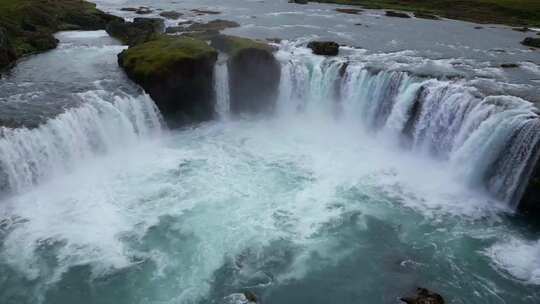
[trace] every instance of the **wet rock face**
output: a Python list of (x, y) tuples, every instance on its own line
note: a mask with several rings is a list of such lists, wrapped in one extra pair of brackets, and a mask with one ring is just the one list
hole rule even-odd
[(308, 4), (308, 0), (290, 0), (289, 3), (302, 4)]
[(526, 37), (522, 42), (523, 45), (538, 48), (540, 48), (540, 38)]
[(7, 30), (4, 30), (6, 29), (0, 27), (0, 69), (3, 67), (7, 66), (16, 60), (16, 56), (15, 51), (12, 46), (7, 34)]
[(408, 304), (444, 304), (445, 302), (442, 296), (436, 293), (432, 292), (427, 289), (423, 288), (418, 288), (415, 296), (401, 298), (401, 301)]
[(267, 112), (271, 112), (275, 107), (281, 74), (281, 69), (280, 65), (274, 56), (270, 51), (256, 48), (247, 48), (239, 51), (231, 57), (229, 61), (230, 91), (230, 101), (231, 111), (236, 114), (245, 113), (250, 113), (254, 114)]
[(163, 115), (169, 127), (173, 128), (182, 126), (188, 123), (204, 121), (213, 118), (215, 101), (213, 80), (214, 76), (214, 66), (217, 59), (217, 52), (203, 41), (186, 37), (175, 37), (163, 36), (154, 40), (131, 47), (120, 54), (118, 60), (119, 64), (124, 70), (129, 78), (141, 86), (153, 99)]
[(179, 19), (183, 14), (175, 11), (163, 11), (165, 12), (161, 12), (159, 15), (165, 18), (175, 20)]
[(337, 56), (339, 52), (339, 46), (336, 42), (326, 41), (313, 41), (308, 44), (308, 48), (312, 49), (313, 53), (318, 55), (333, 56)]
[(386, 11), (385, 15), (389, 17), (406, 18), (411, 18), (408, 14), (400, 12), (390, 11)]
[(134, 18), (134, 22), (127, 22), (123, 20), (116, 20), (109, 23), (106, 28), (107, 33), (111, 36), (121, 41), (126, 44), (131, 46), (151, 40), (158, 34), (163, 33), (164, 29), (164, 23), (163, 19), (157, 18)]

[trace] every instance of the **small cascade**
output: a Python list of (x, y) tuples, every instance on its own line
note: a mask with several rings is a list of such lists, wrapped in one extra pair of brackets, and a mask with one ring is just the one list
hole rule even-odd
[(216, 64), (214, 73), (215, 75), (214, 83), (216, 99), (216, 111), (220, 119), (227, 118), (230, 112), (230, 97), (229, 82), (228, 67), (226, 62)]
[(160, 114), (152, 100), (146, 95), (135, 97), (124, 95), (115, 95), (101, 91), (90, 91), (74, 96), (81, 99), (81, 106), (69, 109), (35, 129), (20, 128), (14, 129), (0, 128), (0, 193), (18, 192), (46, 180), (49, 176), (68, 170), (78, 163), (92, 156), (102, 154), (137, 142), (139, 138), (159, 134), (162, 129), (162, 122)]
[(367, 65), (365, 61), (335, 57), (316, 56), (300, 48), (283, 45), (277, 55), (282, 64), (282, 79), (280, 87), (278, 106), (279, 115), (289, 115), (295, 113), (324, 113), (361, 124), (367, 130), (388, 137), (406, 148), (450, 164), (455, 168), (457, 178), (466, 182), (469, 186), (484, 189), (498, 199), (506, 202), (514, 209), (518, 203), (540, 150), (540, 122), (536, 108), (530, 102), (514, 96), (486, 96), (463, 79), (449, 80), (417, 76), (404, 70), (376, 69)]

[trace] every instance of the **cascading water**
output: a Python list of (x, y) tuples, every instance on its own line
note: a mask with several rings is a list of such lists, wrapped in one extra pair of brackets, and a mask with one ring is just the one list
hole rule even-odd
[[(360, 123), (365, 129), (379, 133), (416, 152), (450, 163), (455, 169), (456, 177), (472, 188), (483, 188), (500, 200), (506, 202), (515, 210), (539, 152), (537, 147), (540, 142), (540, 122), (537, 111), (533, 104), (521, 98), (510, 96), (486, 96), (463, 79), (449, 80), (417, 76), (409, 71), (376, 69), (359, 60), (340, 57), (328, 58), (313, 55), (308, 50), (284, 44), (277, 55), (282, 65), (282, 71), (277, 112), (281, 115), (293, 115), (298, 113), (324, 115), (330, 114), (342, 119)], [(219, 65), (216, 74), (216, 88), (218, 92), (218, 112), (223, 113), (228, 100), (224, 91), (228, 89), (226, 65)]]
[(34, 129), (19, 128), (15, 129), (2, 128), (0, 140), (0, 188), (4, 193), (11, 192), (19, 192), (46, 179), (55, 173), (64, 172), (78, 163), (92, 156), (109, 152), (114, 149), (135, 143), (141, 137), (146, 137), (160, 132), (162, 125), (160, 114), (152, 100), (146, 95), (135, 97), (127, 95), (115, 95), (102, 91), (89, 91), (75, 96), (81, 99), (82, 105), (68, 110), (39, 127)]

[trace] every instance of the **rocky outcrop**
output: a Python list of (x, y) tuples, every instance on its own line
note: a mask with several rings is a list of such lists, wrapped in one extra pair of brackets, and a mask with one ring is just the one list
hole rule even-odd
[(230, 28), (238, 27), (241, 25), (236, 22), (227, 20), (217, 19), (211, 21), (207, 23), (194, 23), (190, 25), (185, 29), (188, 31), (221, 31), (225, 29)]
[(441, 19), (437, 16), (429, 13), (421, 12), (414, 12), (414, 17), (423, 19), (434, 20), (439, 20)]
[(540, 38), (527, 37), (521, 42), (523, 45), (538, 48), (540, 48)]
[(165, 27), (163, 19), (159, 18), (134, 18), (133, 22), (129, 22), (122, 20), (116, 20), (107, 24), (106, 30), (109, 35), (119, 40), (125, 44), (132, 46), (137, 44), (146, 42), (156, 37), (156, 35), (163, 33)]
[(340, 45), (335, 42), (327, 41), (312, 41), (306, 46), (311, 49), (312, 49), (313, 53), (318, 55), (333, 56), (337, 56), (339, 52), (339, 46)]
[(358, 9), (342, 8), (338, 8), (334, 10), (341, 13), (349, 14), (358, 15), (364, 10)]
[(148, 92), (159, 108), (170, 127), (177, 127), (192, 122), (204, 121), (213, 118), (215, 101), (213, 84), (214, 72), (214, 67), (218, 55), (217, 51), (203, 41), (187, 37), (181, 37), (161, 36), (151, 41), (139, 44), (126, 50), (119, 54), (118, 62), (130, 79), (137, 83)]
[(401, 301), (406, 303), (409, 304), (444, 304), (445, 302), (442, 296), (436, 293), (432, 292), (427, 289), (423, 288), (418, 288), (415, 296), (401, 298)]
[[(0, 2), (0, 24), (2, 40), (0, 48), (0, 69), (10, 66), (20, 57), (27, 55), (45, 51), (56, 47), (58, 42), (54, 37), (54, 33), (60, 30), (93, 30), (104, 29), (107, 23), (120, 18), (105, 13), (97, 9), (95, 5), (85, 1), (77, 0), (11, 0)], [(5, 48), (7, 42), (12, 48)]]
[(277, 98), (281, 74), (281, 67), (279, 63), (272, 53), (272, 49), (268, 44), (244, 38), (222, 35), (217, 35), (211, 39), (211, 45), (217, 49), (229, 55), (228, 63), (229, 73), (230, 101), (230, 106), (232, 114), (241, 114), (245, 113), (254, 114), (270, 112), (274, 110)]
[(0, 68), (5, 67), (9, 65), (16, 60), (16, 56), (15, 51), (11, 43), (6, 30), (4, 28), (0, 28)]
[(175, 11), (163, 11), (165, 12), (161, 12), (159, 15), (165, 18), (175, 20), (179, 19), (183, 14)]
[(400, 12), (392, 11), (386, 11), (385, 14), (386, 16), (390, 17), (407, 18), (411, 18), (408, 14)]

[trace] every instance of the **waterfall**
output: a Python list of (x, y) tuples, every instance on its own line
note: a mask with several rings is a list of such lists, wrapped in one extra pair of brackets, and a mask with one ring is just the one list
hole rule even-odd
[(326, 113), (361, 124), (365, 129), (378, 135), (388, 137), (402, 146), (413, 151), (450, 164), (455, 170), (456, 177), (472, 187), (482, 188), (499, 200), (507, 202), (512, 208), (516, 208), (532, 169), (538, 158), (540, 137), (540, 122), (537, 111), (532, 103), (514, 96), (487, 96), (462, 79), (449, 80), (418, 76), (404, 70), (378, 69), (369, 66), (363, 61), (352, 58), (316, 56), (299, 48), (282, 45), (277, 55), (282, 65), (282, 74), (278, 104), (279, 115), (298, 113)]
[(230, 95), (229, 86), (228, 67), (226, 63), (217, 63), (215, 67), (214, 85), (215, 89), (216, 103), (216, 111), (220, 120), (228, 117), (230, 109)]
[(81, 106), (69, 109), (35, 129), (20, 128), (14, 129), (1, 127), (0, 132), (0, 192), (4, 193), (20, 191), (45, 180), (50, 176), (68, 170), (78, 163), (92, 156), (102, 154), (118, 148), (128, 146), (142, 137), (146, 137), (160, 133), (162, 126), (161, 116), (152, 100), (146, 95), (135, 97), (124, 95), (115, 95), (101, 91), (90, 91), (74, 96), (82, 101)]

